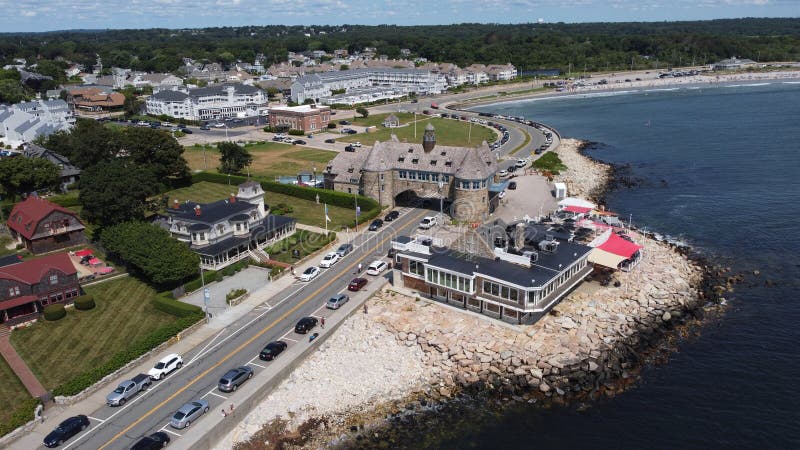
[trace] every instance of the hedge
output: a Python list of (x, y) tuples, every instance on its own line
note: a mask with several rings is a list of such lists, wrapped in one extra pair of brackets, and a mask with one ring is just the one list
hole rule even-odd
[(88, 310), (93, 309), (96, 305), (94, 300), (91, 295), (84, 295), (75, 299), (74, 302), (75, 309), (80, 310)]
[(65, 308), (63, 304), (58, 303), (56, 304), (51, 304), (44, 307), (43, 313), (45, 320), (52, 321), (56, 321), (61, 319), (66, 316), (66, 312)]
[(35, 419), (35, 409), (40, 402), (38, 398), (33, 397), (29, 397), (17, 405), (12, 415), (7, 421), (0, 423), (0, 436), (4, 436), (9, 433)]
[(184, 292), (189, 293), (194, 292), (202, 287), (204, 282), (206, 283), (217, 280), (216, 279), (217, 272), (213, 270), (204, 270), (202, 278), (200, 276), (184, 284)]
[(289, 135), (300, 136), (302, 136), (306, 134), (303, 130), (291, 129), (288, 132)]
[(78, 394), (106, 376), (120, 369), (130, 362), (143, 355), (175, 336), (182, 331), (191, 326), (203, 318), (202, 314), (193, 314), (180, 318), (169, 324), (156, 329), (148, 335), (132, 343), (122, 350), (113, 355), (110, 360), (56, 387), (53, 391), (53, 396), (70, 396)]
[(159, 294), (152, 299), (153, 306), (158, 310), (172, 315), (181, 318), (196, 316), (202, 319), (203, 315), (202, 309), (196, 306), (173, 299), (172, 300), (170, 291)]

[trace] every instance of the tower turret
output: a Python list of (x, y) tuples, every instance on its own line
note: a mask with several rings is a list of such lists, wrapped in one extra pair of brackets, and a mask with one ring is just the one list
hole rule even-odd
[(423, 150), (427, 153), (431, 152), (435, 146), (436, 142), (435, 133), (435, 128), (429, 123), (425, 128), (423, 139)]

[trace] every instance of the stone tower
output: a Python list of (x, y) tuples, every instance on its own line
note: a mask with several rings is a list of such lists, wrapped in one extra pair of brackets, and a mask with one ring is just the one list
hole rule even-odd
[(426, 153), (430, 153), (436, 145), (435, 131), (434, 127), (429, 123), (425, 128), (423, 139), (423, 149)]

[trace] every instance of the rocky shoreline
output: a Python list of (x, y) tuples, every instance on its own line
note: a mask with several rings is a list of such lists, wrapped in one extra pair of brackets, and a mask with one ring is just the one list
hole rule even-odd
[[(502, 409), (510, 404), (573, 405), (615, 395), (636, 383), (641, 367), (668, 356), (675, 349), (672, 343), (701, 322), (709, 311), (717, 311), (716, 302), (740, 280), (691, 257), (689, 250), (634, 231), (637, 242), (644, 245), (644, 258), (632, 273), (617, 272), (613, 284), (604, 287), (594, 281), (583, 284), (532, 326), (514, 326), (387, 288), (369, 300), (369, 314), (353, 315), (319, 351), (311, 357), (229, 436), (217, 448), (223, 449), (300, 448), (363, 448), (416, 446), (411, 438), (428, 421), (453, 411), (479, 413), (488, 405)], [(565, 138), (557, 152), (569, 169), (555, 179), (568, 183), (569, 194), (600, 200), (615, 176), (613, 168), (581, 154), (589, 143)]]

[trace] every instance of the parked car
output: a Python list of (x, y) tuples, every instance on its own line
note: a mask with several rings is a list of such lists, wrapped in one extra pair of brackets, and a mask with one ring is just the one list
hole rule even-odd
[(252, 369), (248, 366), (242, 366), (230, 370), (223, 375), (218, 383), (218, 389), (223, 392), (231, 392), (237, 390), (238, 387), (246, 381), (253, 377), (254, 374)]
[(211, 128), (207, 125), (203, 125), (199, 127), (200, 130), (205, 131), (209, 131), (210, 129)]
[(355, 147), (351, 146), (353, 145), (348, 145), (345, 147), (345, 151), (348, 152), (355, 152)]
[(259, 359), (266, 361), (271, 361), (286, 349), (289, 345), (284, 341), (274, 341), (267, 344), (262, 350), (259, 355)]
[(305, 140), (297, 139), (292, 142), (293, 145), (307, 145), (307, 143)]
[(145, 374), (139, 374), (129, 380), (126, 380), (119, 384), (115, 390), (106, 396), (106, 403), (110, 406), (122, 406), (130, 398), (139, 392), (147, 389), (151, 385), (152, 381), (149, 375)]
[(330, 252), (324, 256), (319, 265), (323, 268), (329, 268), (340, 260), (340, 255), (336, 252)]
[(300, 281), (308, 282), (310, 281), (320, 274), (321, 270), (316, 266), (312, 266), (308, 268), (300, 275)]
[(181, 128), (177, 131), (180, 131), (184, 133), (185, 134), (193, 134), (192, 130), (184, 127), (185, 128)]
[(332, 297), (328, 300), (326, 304), (326, 308), (335, 310), (340, 308), (343, 305), (349, 300), (348, 296), (340, 293)]
[(272, 141), (277, 142), (283, 142), (285, 138), (284, 137), (274, 136), (272, 139)]
[(348, 285), (348, 289), (349, 291), (353, 291), (355, 292), (360, 290), (361, 289), (367, 284), (368, 280), (364, 278), (358, 277), (359, 278), (354, 278)]
[(169, 444), (170, 440), (169, 436), (164, 432), (156, 432), (139, 440), (132, 446), (130, 450), (156, 450), (165, 447)]
[(209, 406), (208, 402), (202, 399), (199, 399), (185, 404), (179, 409), (176, 412), (173, 416), (170, 422), (170, 426), (177, 429), (182, 429), (188, 427), (191, 423), (193, 421), (198, 418), (203, 414), (209, 411)]
[(351, 243), (345, 243), (340, 245), (336, 252), (340, 257), (343, 257), (352, 251), (354, 247)]
[(501, 177), (508, 177), (509, 175), (509, 171), (507, 170), (502, 170), (498, 172), (498, 176)]
[(510, 190), (515, 190), (517, 189), (517, 185), (516, 181), (510, 181), (507, 188)]
[(332, 144), (336, 143), (335, 139), (330, 138), (328, 139), (327, 139), (323, 142)]
[(149, 376), (154, 380), (159, 380), (173, 371), (182, 367), (182, 356), (175, 354), (169, 354), (158, 361), (148, 373)]
[(517, 159), (516, 166), (518, 168), (523, 168), (527, 166), (528, 161), (524, 159), (519, 159), (518, 161)]
[(368, 226), (369, 231), (376, 231), (383, 226), (383, 221), (379, 219), (375, 219), (370, 223), (369, 228)]
[(399, 216), (399, 212), (395, 210), (394, 210), (392, 211), (391, 211), (385, 216), (384, 221), (388, 222), (397, 219)]
[(338, 123), (341, 125), (350, 125), (351, 123), (350, 121), (346, 120), (340, 120)]
[(213, 127), (218, 128), (223, 128), (227, 126), (224, 123), (220, 122), (213, 124)]
[(388, 269), (388, 264), (384, 261), (380, 260), (376, 260), (369, 265), (366, 272), (369, 275), (375, 276), (379, 275), (383, 272)]
[(361, 143), (357, 141), (358, 142), (353, 142), (351, 145), (354, 147), (358, 148), (362, 147), (362, 144)]
[(318, 322), (317, 318), (311, 317), (302, 317), (297, 323), (295, 327), (295, 332), (299, 334), (305, 334), (316, 326)]
[(50, 448), (59, 446), (72, 437), (87, 428), (90, 424), (88, 417), (85, 415), (78, 415), (69, 418), (60, 423), (59, 425), (44, 438), (43, 443), (45, 446)]
[(419, 225), (419, 228), (425, 229), (429, 229), (436, 225), (437, 223), (437, 218), (434, 216), (428, 216), (423, 218)]

